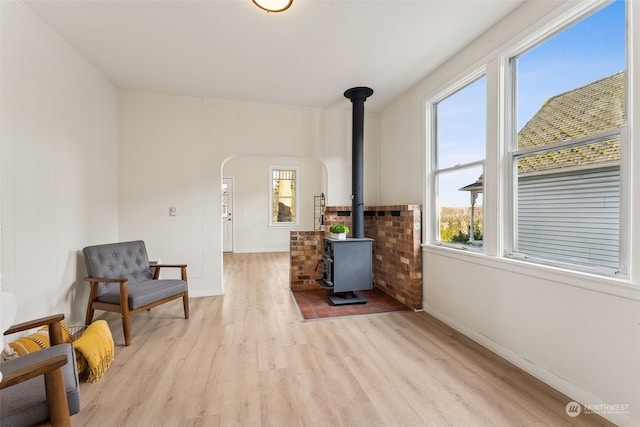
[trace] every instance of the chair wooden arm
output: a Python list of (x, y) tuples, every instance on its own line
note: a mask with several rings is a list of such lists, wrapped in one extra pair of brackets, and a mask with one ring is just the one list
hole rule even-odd
[(4, 374), (0, 385), (0, 389), (4, 389), (26, 381), (40, 375), (44, 375), (44, 383), (48, 409), (51, 425), (58, 427), (71, 427), (70, 415), (62, 368), (68, 362), (67, 355), (60, 354), (18, 369), (12, 372)]
[(0, 383), (0, 389), (4, 389), (23, 382), (52, 371), (65, 365), (68, 361), (66, 355), (61, 354), (21, 368), (9, 373), (3, 373), (2, 381)]
[(42, 326), (49, 325), (49, 336), (51, 345), (56, 345), (64, 343), (63, 339), (62, 330), (60, 322), (64, 319), (64, 314), (58, 314), (17, 324), (12, 326), (4, 332), (4, 335), (9, 335)]
[(53, 323), (58, 323), (64, 319), (64, 314), (57, 314), (29, 321), (18, 324), (12, 326), (4, 332), (4, 335), (8, 335), (19, 332), (35, 328), (39, 326), (49, 325)]
[(180, 268), (181, 270), (181, 279), (185, 281), (186, 283), (187, 277), (187, 272), (186, 274), (187, 264), (155, 264), (150, 266), (155, 269), (153, 279), (156, 280), (158, 279), (160, 275), (160, 271), (162, 267), (171, 268)]
[(187, 267), (187, 264), (154, 264), (149, 267), (165, 267), (172, 268), (170, 267), (180, 268)]

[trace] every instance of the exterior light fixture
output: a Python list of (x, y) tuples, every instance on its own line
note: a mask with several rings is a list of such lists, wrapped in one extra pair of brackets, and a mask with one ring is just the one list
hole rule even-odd
[(253, 3), (260, 8), (268, 12), (282, 12), (288, 9), (292, 4), (294, 0), (252, 0)]

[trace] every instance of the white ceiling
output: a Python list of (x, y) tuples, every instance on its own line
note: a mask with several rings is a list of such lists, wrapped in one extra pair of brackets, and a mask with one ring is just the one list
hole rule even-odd
[(378, 111), (521, 4), (524, 0), (296, 0), (288, 11), (279, 14), (267, 13), (254, 6), (250, 0), (160, 0), (103, 0), (39, 1), (27, 0), (26, 5), (94, 65), (118, 88), (310, 107), (349, 107), (350, 103), (341, 94), (352, 86), (370, 86), (375, 92), (366, 104), (367, 110)]

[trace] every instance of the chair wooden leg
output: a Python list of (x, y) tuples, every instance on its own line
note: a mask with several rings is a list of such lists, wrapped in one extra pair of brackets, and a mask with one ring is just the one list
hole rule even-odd
[(181, 267), (181, 279), (186, 282), (185, 283), (187, 287), (184, 293), (183, 300), (183, 304), (185, 319), (189, 319), (189, 306), (188, 287), (188, 282), (186, 266), (182, 266), (184, 267)]
[(94, 315), (94, 309), (92, 308), (92, 304), (90, 301), (88, 309), (87, 310), (85, 321), (85, 325), (88, 325), (92, 323)]
[(70, 427), (71, 425), (68, 403), (62, 369), (59, 368), (44, 374), (44, 378), (47, 401), (51, 424), (56, 427)]
[(185, 292), (183, 298), (183, 303), (184, 313), (185, 319), (189, 319), (189, 301), (188, 292)]
[(122, 316), (123, 330), (124, 337), (126, 346), (130, 346), (131, 344), (131, 326), (130, 328), (131, 318), (128, 310), (123, 310)]
[(88, 325), (92, 323), (94, 315), (95, 310), (93, 308), (93, 303), (95, 300), (97, 296), (98, 285), (96, 283), (92, 283), (89, 297), (88, 302), (85, 320), (85, 325)]
[(129, 308), (128, 293), (127, 282), (125, 282), (120, 284), (120, 304), (123, 327), (123, 331), (125, 340), (125, 345), (127, 346), (131, 345), (131, 318)]

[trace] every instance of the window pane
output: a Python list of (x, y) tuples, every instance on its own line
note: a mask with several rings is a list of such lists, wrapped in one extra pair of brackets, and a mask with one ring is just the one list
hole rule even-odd
[(618, 269), (620, 265), (620, 178), (621, 129), (626, 125), (625, 18), (625, 3), (618, 0), (513, 60), (517, 74), (517, 137), (514, 155), (514, 251), (532, 257), (580, 265)]
[[(534, 145), (559, 141), (595, 133), (622, 126), (625, 121), (625, 66), (626, 62), (625, 23), (625, 1), (618, 0), (517, 58), (517, 125), (518, 133), (517, 148), (522, 149)], [(616, 102), (609, 102), (608, 95), (614, 95)], [(583, 89), (576, 94), (578, 87)]]
[[(548, 157), (560, 159), (584, 152), (589, 153), (604, 143), (586, 143), (578, 147), (551, 151), (547, 153), (524, 156), (518, 159), (518, 167), (526, 172), (518, 174), (517, 197), (516, 252), (557, 261), (617, 269), (619, 265), (620, 206), (620, 170), (618, 165), (592, 163), (584, 167), (548, 168), (534, 172), (528, 166), (547, 162)], [(619, 140), (608, 142), (619, 147)]]
[(440, 169), (485, 159), (486, 123), (486, 79), (484, 76), (436, 104), (436, 138), (437, 146), (436, 151), (437, 169)]
[(434, 174), (436, 185), (436, 201), (435, 212), (437, 212), (436, 228), (437, 240), (442, 243), (455, 243), (482, 246), (483, 230), (483, 165), (486, 148), (486, 77), (482, 76), (446, 98), (434, 104), (434, 142), (433, 146)]
[(224, 183), (222, 185), (222, 218), (227, 218), (228, 216), (228, 209), (229, 205), (228, 194), (228, 184)]
[[(464, 243), (478, 246), (482, 246), (483, 232), (483, 173), (482, 166), (475, 166), (440, 173), (436, 175), (437, 183), (438, 205), (437, 211), (439, 215), (438, 222), (439, 241), (453, 243)], [(473, 233), (469, 232), (473, 223)]]
[(279, 170), (273, 169), (272, 174), (272, 223), (294, 223), (296, 220), (295, 192), (296, 192), (296, 170)]

